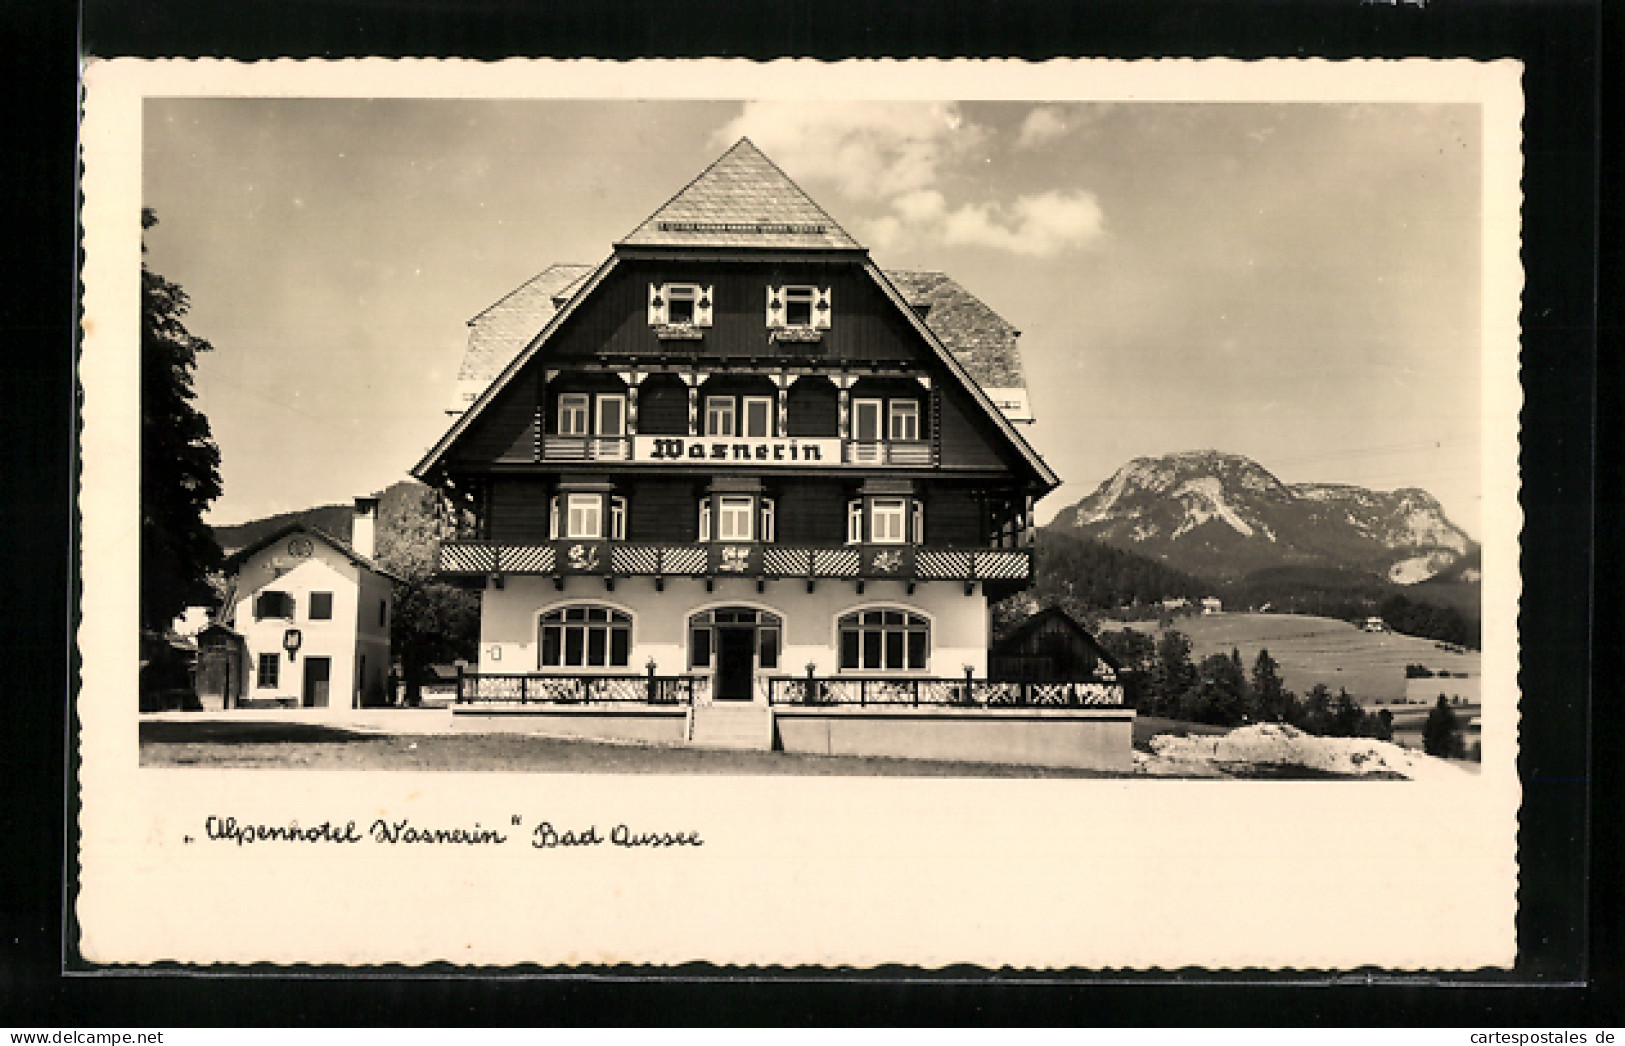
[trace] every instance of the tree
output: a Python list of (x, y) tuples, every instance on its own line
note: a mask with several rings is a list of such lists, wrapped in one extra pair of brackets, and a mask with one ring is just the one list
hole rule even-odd
[(1281, 722), (1287, 718), (1287, 694), (1278, 671), (1278, 663), (1271, 657), (1266, 649), (1261, 649), (1254, 663), (1252, 675), (1252, 695), (1255, 718), (1261, 721)]
[(1442, 757), (1459, 757), (1463, 754), (1464, 746), (1459, 718), (1450, 707), (1445, 695), (1441, 694), (1423, 726), (1423, 747), (1426, 754)]
[[(220, 455), (205, 415), (196, 408), (193, 377), (199, 353), (213, 351), (209, 342), (190, 333), (182, 321), (191, 306), (183, 288), (150, 271), (143, 261), (141, 277), (141, 522), (140, 619), (143, 628), (161, 633), (190, 605), (212, 605), (218, 599), (208, 580), (222, 565), (223, 553), (210, 528), (203, 521), (204, 510), (221, 494)], [(142, 230), (158, 224), (152, 209), (142, 209)]]
[(1170, 630), (1163, 633), (1157, 643), (1155, 660), (1151, 669), (1150, 692), (1153, 713), (1161, 715), (1177, 716), (1186, 696), (1196, 685), (1196, 671), (1190, 660), (1191, 643), (1185, 635), (1177, 631)]
[(406, 688), (405, 703), (419, 704), (423, 679), (430, 665), (475, 657), (478, 650), (480, 603), (478, 594), (433, 579), (438, 544), (448, 530), (435, 512), (435, 494), (426, 488), (399, 485), (386, 492), (380, 506), (377, 554), (379, 564), (402, 578), (395, 592), (395, 610), (391, 623), (392, 654), (400, 659)]

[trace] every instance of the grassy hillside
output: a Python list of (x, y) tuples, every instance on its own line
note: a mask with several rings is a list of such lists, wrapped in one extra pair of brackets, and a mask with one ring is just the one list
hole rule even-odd
[[(1433, 669), (1479, 674), (1481, 659), (1477, 651), (1459, 655), (1441, 650), (1430, 640), (1389, 633), (1366, 633), (1341, 620), (1303, 615), (1224, 613), (1175, 619), (1174, 628), (1191, 638), (1193, 661), (1239, 647), (1244, 663), (1250, 667), (1260, 648), (1268, 648), (1287, 687), (1301, 696), (1317, 683), (1324, 683), (1335, 694), (1340, 687), (1362, 701), (1391, 700), (1405, 696), (1405, 664), (1422, 663)], [(1119, 627), (1109, 622), (1104, 628)]]

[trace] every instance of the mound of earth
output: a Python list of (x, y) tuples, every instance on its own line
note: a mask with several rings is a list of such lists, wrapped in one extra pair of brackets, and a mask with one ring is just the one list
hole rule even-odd
[(1252, 776), (1255, 768), (1299, 767), (1318, 774), (1402, 777), (1411, 780), (1458, 780), (1464, 771), (1447, 762), (1391, 743), (1367, 738), (1318, 737), (1285, 724), (1248, 725), (1221, 735), (1192, 736), (1156, 735), (1149, 740), (1150, 753), (1135, 752), (1135, 772), (1155, 776), (1216, 777)]

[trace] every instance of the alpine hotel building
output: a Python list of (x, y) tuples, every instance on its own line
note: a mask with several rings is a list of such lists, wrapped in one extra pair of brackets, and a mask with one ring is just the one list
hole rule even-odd
[(881, 272), (863, 248), (750, 142), (743, 139), (617, 244), (601, 266), (553, 265), (473, 319), (450, 429), (412, 471), (440, 490), (459, 535), (441, 545), (440, 573), (483, 588), (479, 667), (459, 682), (458, 720), (564, 735), (770, 747), (804, 751), (1128, 767), (1131, 714), (1110, 677), (1029, 685), (987, 679), (991, 603), (1030, 583), (1033, 503), (1060, 483), (1015, 427), (1030, 418), (1013, 327), (942, 272)]

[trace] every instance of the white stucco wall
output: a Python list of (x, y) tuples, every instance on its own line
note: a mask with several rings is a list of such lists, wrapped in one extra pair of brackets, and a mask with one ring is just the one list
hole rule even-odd
[[(245, 698), (260, 700), (279, 699), (302, 703), (306, 659), (313, 656), (330, 658), (328, 711), (345, 711), (355, 706), (360, 655), (366, 654), (366, 685), (382, 688), (389, 661), (388, 628), (377, 627), (377, 601), (391, 598), (390, 581), (350, 562), (348, 558), (320, 540), (312, 538), (313, 552), (308, 558), (290, 555), (288, 543), (301, 536), (295, 533), (254, 554), (238, 571), (233, 626), (245, 639), (247, 650)], [(295, 600), (293, 619), (269, 618), (255, 621), (254, 607), (257, 596), (267, 589), (289, 593)], [(258, 655), (270, 652), (280, 656), (277, 686), (258, 687)], [(310, 619), (310, 596), (317, 592), (332, 593), (332, 615), (329, 620)], [(291, 628), (301, 631), (301, 646), (291, 661), (283, 648), (284, 633)]]
[[(538, 621), (541, 613), (556, 606), (585, 603), (617, 608), (633, 617), (632, 648), (629, 667), (601, 671), (643, 673), (650, 657), (655, 658), (657, 675), (673, 675), (687, 672), (686, 625), (693, 612), (717, 607), (742, 606), (774, 612), (784, 619), (783, 649), (776, 675), (803, 676), (810, 661), (821, 676), (838, 673), (837, 618), (853, 610), (878, 606), (899, 607), (924, 616), (932, 622), (927, 669), (918, 675), (959, 677), (968, 664), (979, 678), (985, 676), (990, 622), (986, 599), (979, 588), (968, 597), (961, 583), (921, 583), (910, 596), (901, 581), (870, 581), (860, 596), (851, 581), (821, 580), (810, 594), (803, 580), (768, 581), (760, 594), (753, 579), (719, 579), (710, 593), (701, 579), (668, 579), (660, 592), (651, 578), (619, 579), (611, 592), (600, 578), (570, 577), (561, 592), (548, 577), (507, 577), (504, 588), (487, 587), (482, 597), (480, 672), (534, 672), (539, 670)], [(571, 674), (589, 669), (558, 669)]]

